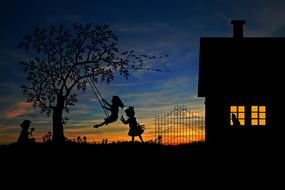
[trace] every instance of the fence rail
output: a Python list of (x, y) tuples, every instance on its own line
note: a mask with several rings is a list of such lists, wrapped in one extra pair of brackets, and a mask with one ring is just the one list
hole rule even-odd
[(155, 138), (162, 144), (184, 144), (201, 141), (205, 141), (205, 130), (204, 117), (198, 115), (192, 112), (185, 107), (187, 106), (175, 106), (175, 108), (169, 112), (161, 115), (155, 116)]

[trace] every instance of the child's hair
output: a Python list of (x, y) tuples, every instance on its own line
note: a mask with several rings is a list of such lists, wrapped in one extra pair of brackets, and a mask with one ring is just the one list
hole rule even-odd
[(118, 96), (113, 96), (112, 101), (113, 104), (117, 105), (122, 108), (124, 108), (124, 105), (121, 100)]
[(130, 106), (128, 106), (130, 107), (125, 110), (127, 116), (129, 117), (133, 117), (135, 114), (134, 107)]
[(25, 120), (19, 125), (23, 128), (21, 129), (27, 130), (29, 127), (31, 123), (31, 121), (29, 120)]

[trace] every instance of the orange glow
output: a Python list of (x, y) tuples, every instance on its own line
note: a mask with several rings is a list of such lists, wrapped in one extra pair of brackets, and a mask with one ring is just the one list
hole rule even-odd
[(238, 106), (238, 112), (245, 112), (245, 107), (243, 106)]
[(251, 124), (254, 125), (264, 125), (262, 126), (266, 125), (266, 106), (251, 106), (251, 112), (252, 110), (251, 116), (252, 120), (251, 118)]
[(259, 116), (259, 118), (264, 119), (266, 118), (266, 114), (264, 113), (260, 113)]
[(252, 112), (258, 112), (258, 106), (252, 106)]
[[(103, 138), (104, 139), (108, 139), (108, 143), (122, 141), (130, 141), (132, 137), (128, 136), (129, 127), (130, 126), (122, 124), (119, 120), (107, 126), (103, 126), (95, 130), (92, 126), (97, 122), (93, 120), (89, 120), (89, 121), (78, 122), (74, 122), (74, 125), (71, 121), (69, 124), (69, 128), (65, 128), (65, 133), (66, 137), (72, 140), (77, 140), (75, 139), (79, 136), (83, 137), (84, 136), (88, 137), (87, 138), (87, 142), (92, 143), (101, 143)], [(147, 127), (142, 135), (144, 141), (146, 141), (155, 140), (154, 127), (155, 129), (153, 117), (149, 119), (138, 119), (139, 123), (144, 125)], [(136, 138), (134, 139), (139, 141), (139, 137), (134, 137)]]
[(21, 107), (26, 107), (26, 108), (31, 106), (32, 104), (28, 102), (22, 101), (19, 102), (18, 103), (17, 101), (16, 106)]
[(260, 119), (259, 121), (259, 125), (266, 125), (266, 120), (264, 119)]
[(238, 116), (238, 118), (242, 118), (240, 119), (245, 118), (245, 114), (243, 113), (239, 113)]
[(231, 112), (237, 112), (237, 106), (231, 106), (230, 109)]
[(258, 119), (252, 119), (251, 122), (252, 125), (258, 125)]
[(259, 106), (259, 112), (266, 112), (266, 107), (264, 106)]
[(251, 116), (253, 118), (258, 118), (258, 113), (252, 113)]
[(12, 119), (22, 115), (28, 112), (28, 110), (23, 108), (19, 108), (19, 109), (12, 111), (7, 111), (4, 115), (5, 118), (8, 119)]
[(245, 106), (230, 106), (230, 125), (233, 125), (232, 118), (232, 114), (235, 114), (240, 123), (240, 125), (245, 125)]
[(5, 112), (4, 115), (5, 119), (12, 119), (25, 114), (29, 112), (29, 109), (27, 108), (31, 107), (31, 103), (28, 103), (24, 101), (19, 101), (21, 102), (18, 102), (13, 106), (8, 110), (10, 111)]

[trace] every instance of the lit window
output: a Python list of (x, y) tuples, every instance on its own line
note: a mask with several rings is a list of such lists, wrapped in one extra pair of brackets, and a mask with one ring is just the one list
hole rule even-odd
[(266, 125), (266, 106), (251, 106), (251, 125), (257, 126), (258, 125)]
[(236, 117), (237, 120), (239, 121), (240, 125), (245, 125), (245, 106), (230, 106), (230, 125), (233, 126), (234, 124), (233, 120), (236, 120), (233, 117), (233, 116)]

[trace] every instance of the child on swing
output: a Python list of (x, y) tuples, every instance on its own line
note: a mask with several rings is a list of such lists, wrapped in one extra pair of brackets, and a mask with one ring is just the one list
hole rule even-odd
[(104, 101), (104, 102), (108, 107), (103, 106), (103, 108), (107, 109), (107, 110), (111, 111), (111, 115), (109, 117), (105, 118), (105, 121), (99, 124), (96, 124), (92, 127), (97, 128), (106, 124), (107, 126), (110, 123), (115, 122), (118, 118), (119, 107), (121, 107), (123, 110), (124, 105), (121, 100), (118, 96), (113, 96), (112, 99), (112, 104), (110, 104), (104, 99), (101, 100)]
[(121, 119), (121, 121), (125, 124), (129, 124), (129, 130), (128, 135), (132, 137), (132, 142), (134, 142), (134, 138), (135, 136), (139, 136), (140, 139), (143, 144), (144, 142), (141, 135), (144, 131), (144, 125), (142, 125), (138, 124), (136, 118), (134, 117), (135, 115), (134, 107), (130, 106), (129, 107), (129, 108), (125, 110), (126, 114), (129, 117), (127, 118), (129, 119), (125, 120), (122, 114)]

